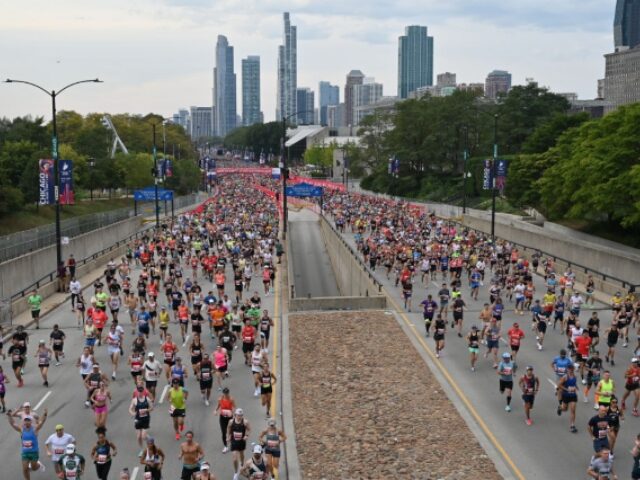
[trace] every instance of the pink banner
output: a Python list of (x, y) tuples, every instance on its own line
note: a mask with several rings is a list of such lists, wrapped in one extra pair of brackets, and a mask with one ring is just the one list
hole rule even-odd
[(220, 167), (216, 168), (217, 175), (232, 174), (259, 174), (269, 176), (271, 176), (272, 170), (270, 167)]
[(345, 191), (346, 189), (344, 185), (342, 184), (330, 181), (297, 176), (292, 175), (289, 180), (292, 183), (307, 183), (316, 186), (318, 186), (333, 190)]

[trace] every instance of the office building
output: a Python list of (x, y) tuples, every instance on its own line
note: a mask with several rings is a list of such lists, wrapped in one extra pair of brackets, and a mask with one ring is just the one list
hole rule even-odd
[(197, 140), (201, 138), (205, 138), (214, 136), (213, 127), (213, 111), (212, 107), (200, 107), (192, 106), (190, 109), (190, 126), (191, 128), (190, 135), (193, 140)]
[(327, 106), (327, 123), (330, 128), (340, 128), (346, 126), (345, 120), (346, 112), (345, 103), (340, 103), (337, 105), (331, 105)]
[(427, 26), (407, 26), (405, 29), (405, 35), (399, 37), (398, 48), (398, 97), (402, 99), (408, 98), (410, 93), (421, 87), (433, 85), (433, 37), (427, 36)]
[(298, 115), (296, 115), (294, 123), (301, 125), (310, 125), (314, 124), (314, 111), (315, 99), (314, 92), (308, 88), (297, 88), (297, 99), (296, 99), (298, 111)]
[(383, 95), (383, 85), (380, 83), (376, 83), (373, 78), (364, 78), (362, 85), (353, 85), (353, 109), (354, 107), (353, 123), (346, 125), (358, 125), (364, 116), (365, 116), (359, 108), (373, 104), (379, 101)]
[(298, 112), (297, 103), (297, 30), (295, 26), (291, 25), (289, 13), (283, 13), (284, 25), (283, 45), (278, 47), (278, 75), (276, 116), (276, 120), (281, 120)]
[(480, 82), (473, 82), (471, 83), (463, 83), (459, 84), (456, 86), (457, 90), (462, 91), (468, 91), (477, 93), (481, 95), (484, 94), (485, 86), (485, 84)]
[(247, 126), (257, 123), (261, 123), (260, 98), (260, 56), (250, 56), (242, 60), (242, 125)]
[(191, 134), (191, 129), (190, 114), (189, 110), (184, 109), (180, 109), (177, 113), (172, 115), (173, 123), (181, 126), (187, 134)]
[(511, 75), (509, 72), (501, 70), (495, 70), (488, 74), (485, 83), (485, 97), (496, 100), (499, 95), (508, 93), (511, 87)]
[(321, 125), (328, 125), (327, 120), (327, 106), (339, 104), (339, 86), (330, 85), (332, 83), (325, 81), (319, 81), (319, 121)]
[(355, 107), (354, 88), (357, 85), (362, 85), (365, 77), (363, 73), (359, 70), (352, 70), (347, 74), (344, 92), (344, 109), (345, 107), (344, 122), (345, 126), (354, 124), (354, 105)]
[(640, 46), (632, 49), (618, 51), (610, 54), (605, 54), (605, 61), (604, 98), (609, 104), (606, 111), (610, 111), (620, 106), (640, 101)]
[(223, 137), (237, 126), (236, 74), (234, 72), (234, 51), (233, 47), (229, 45), (227, 38), (219, 34), (216, 46), (216, 66), (214, 69), (214, 96), (215, 124), (214, 133), (218, 136)]
[(640, 0), (617, 0), (614, 18), (614, 39), (615, 51), (633, 48), (640, 44)]
[(437, 75), (437, 79), (436, 86), (441, 88), (446, 87), (456, 87), (457, 83), (456, 82), (456, 73), (446, 72)]

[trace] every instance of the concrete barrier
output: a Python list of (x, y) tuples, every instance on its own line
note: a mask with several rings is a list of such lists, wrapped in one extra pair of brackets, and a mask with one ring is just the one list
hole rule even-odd
[(357, 310), (385, 310), (387, 305), (387, 300), (385, 296), (362, 297), (358, 296), (346, 296), (344, 297), (319, 297), (309, 298), (299, 297), (290, 299), (289, 306), (289, 311), (293, 312), (302, 311), (323, 311), (340, 310), (344, 311)]
[[(0, 264), (0, 277), (2, 281), (0, 285), (0, 298), (9, 298), (55, 270), (56, 264), (56, 245), (50, 246), (9, 260)], [(108, 248), (125, 238), (129, 237), (139, 230), (142, 223), (142, 217), (133, 217), (120, 222), (71, 238), (68, 245), (62, 245), (63, 260), (66, 260), (71, 253), (78, 260), (90, 257), (96, 253)]]

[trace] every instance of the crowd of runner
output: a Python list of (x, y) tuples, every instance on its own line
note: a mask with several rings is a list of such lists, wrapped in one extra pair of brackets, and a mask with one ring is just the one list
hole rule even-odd
[[(400, 289), (404, 308), (410, 312), (417, 307), (422, 313), (426, 336), (433, 338), (436, 358), (440, 358), (445, 352), (445, 339), (452, 335), (460, 339), (446, 348), (467, 348), (470, 372), (475, 372), (480, 362), (489, 362), (498, 378), (499, 391), (505, 398), (505, 412), (511, 412), (513, 395), (521, 395), (526, 425), (533, 426), (532, 411), (542, 382), (535, 371), (550, 368), (556, 377), (557, 415), (569, 414), (569, 431), (577, 434), (576, 409), (580, 394), (584, 403), (592, 402), (595, 414), (585, 427), (593, 443), (593, 452), (588, 469), (589, 476), (599, 479), (614, 478), (614, 448), (625, 414), (637, 417), (640, 397), (640, 299), (632, 292), (618, 292), (609, 301), (614, 316), (610, 325), (602, 325), (594, 304), (595, 282), (590, 275), (579, 290), (576, 286), (576, 276), (570, 268), (560, 272), (553, 260), (536, 253), (527, 257), (509, 242), (498, 240), (494, 243), (485, 235), (442, 220), (411, 204), (365, 195), (335, 191), (325, 196), (324, 209), (339, 232), (351, 234), (366, 265), (379, 276), (384, 276)], [(542, 352), (548, 329), (566, 335), (566, 346), (535, 369), (532, 364), (519, 368), (517, 358), (527, 329), (535, 336), (535, 348)], [(634, 464), (632, 478), (640, 478), (640, 435), (632, 449)], [(615, 381), (611, 369), (617, 362), (629, 362), (622, 377)], [(471, 306), (480, 311), (477, 323), (465, 321)], [(537, 274), (544, 277), (544, 288), (536, 290), (533, 277)], [(490, 301), (479, 304), (478, 295), (483, 289)], [(414, 288), (421, 292), (418, 305), (413, 302)], [(504, 321), (507, 309), (515, 315), (515, 320)], [(463, 284), (470, 293), (466, 299), (461, 292)], [(626, 360), (619, 359), (621, 346), (626, 354)], [(501, 338), (508, 348), (501, 348)]]
[[(160, 480), (165, 463), (176, 454), (182, 463), (181, 480), (215, 479), (210, 449), (199, 443), (192, 432), (184, 429), (190, 403), (201, 401), (218, 420), (223, 454), (230, 453), (234, 476), (258, 480), (277, 479), (281, 445), (286, 437), (272, 416), (272, 392), (277, 379), (269, 362), (270, 334), (274, 321), (264, 304), (264, 298), (273, 294), (278, 263), (283, 250), (278, 238), (279, 215), (272, 199), (247, 189), (247, 180), (225, 179), (214, 196), (201, 207), (133, 242), (122, 259), (111, 259), (101, 277), (83, 291), (77, 279), (70, 278), (73, 324), (82, 331), (84, 345), (67, 345), (65, 331), (55, 324), (47, 341), (41, 340), (35, 348), (30, 345), (28, 332), (20, 325), (11, 337), (6, 351), (13, 375), (0, 369), (0, 401), (10, 426), (19, 433), (23, 476), (28, 480), (33, 472), (53, 469), (60, 479), (108, 478), (123, 439), (110, 436), (110, 408), (117, 399), (109, 384), (124, 375), (131, 378), (131, 392), (125, 399), (131, 419), (131, 434), (139, 448), (140, 466), (144, 479)], [(6, 409), (13, 389), (25, 385), (25, 371), (39, 370), (43, 387), (49, 388), (48, 371), (51, 365), (79, 369), (78, 383), (67, 387), (76, 389), (87, 410), (93, 412), (96, 438), (94, 445), (82, 445), (58, 422), (46, 439), (40, 437), (52, 422), (46, 409), (39, 415), (28, 401), (16, 409)], [(241, 406), (225, 383), (231, 362), (244, 362), (247, 382), (264, 412), (264, 426), (250, 425)], [(155, 429), (172, 428), (177, 444), (159, 446), (149, 432), (153, 422)], [(35, 290), (27, 298), (38, 329), (42, 297)], [(159, 398), (165, 385), (169, 411), (158, 409)], [(123, 469), (117, 478), (130, 479), (129, 469)], [(42, 445), (53, 466), (45, 465)]]

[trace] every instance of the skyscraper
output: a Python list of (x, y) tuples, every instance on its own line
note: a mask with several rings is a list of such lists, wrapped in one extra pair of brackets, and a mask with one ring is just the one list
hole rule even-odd
[(308, 88), (297, 88), (297, 105), (299, 114), (295, 117), (297, 121), (294, 123), (300, 124), (309, 125), (314, 123), (314, 110), (315, 96), (313, 91)]
[(617, 0), (614, 21), (614, 42), (616, 51), (627, 48), (633, 48), (640, 44), (640, 0)]
[(327, 113), (327, 106), (339, 104), (339, 87), (331, 85), (330, 82), (324, 81), (319, 81), (319, 111), (320, 117), (319, 121), (321, 125), (328, 126)]
[(495, 70), (488, 74), (485, 83), (485, 96), (488, 98), (494, 99), (498, 98), (499, 94), (506, 93), (510, 90), (512, 78), (510, 72), (499, 70)]
[(214, 96), (215, 122), (214, 134), (223, 137), (236, 127), (236, 75), (234, 72), (234, 54), (233, 47), (229, 45), (227, 38), (219, 34), (216, 46), (216, 66), (214, 69)]
[(363, 73), (359, 70), (352, 70), (347, 74), (344, 92), (345, 113), (344, 120), (346, 126), (354, 124), (354, 87), (357, 85), (362, 85), (365, 77)]
[(196, 140), (200, 138), (204, 138), (213, 136), (212, 125), (213, 123), (212, 119), (213, 109), (210, 107), (200, 107), (192, 106), (190, 109), (190, 135), (192, 139)]
[(409, 94), (420, 87), (433, 85), (433, 37), (427, 36), (427, 26), (407, 26), (405, 29), (405, 35), (399, 37), (398, 60), (398, 96), (401, 98), (408, 98)]
[(290, 24), (289, 12), (283, 13), (284, 25), (284, 30), (283, 45), (278, 47), (278, 85), (276, 115), (276, 120), (280, 120), (298, 112), (297, 105), (297, 31), (296, 27)]
[(354, 109), (353, 122), (351, 125), (359, 125), (361, 120), (369, 113), (367, 112), (363, 112), (360, 107), (364, 107), (378, 102), (383, 97), (383, 85), (380, 83), (376, 83), (373, 78), (365, 78), (362, 85), (354, 85), (353, 90), (353, 105)]
[(260, 56), (250, 56), (242, 60), (242, 125), (247, 126), (261, 122), (260, 101)]

